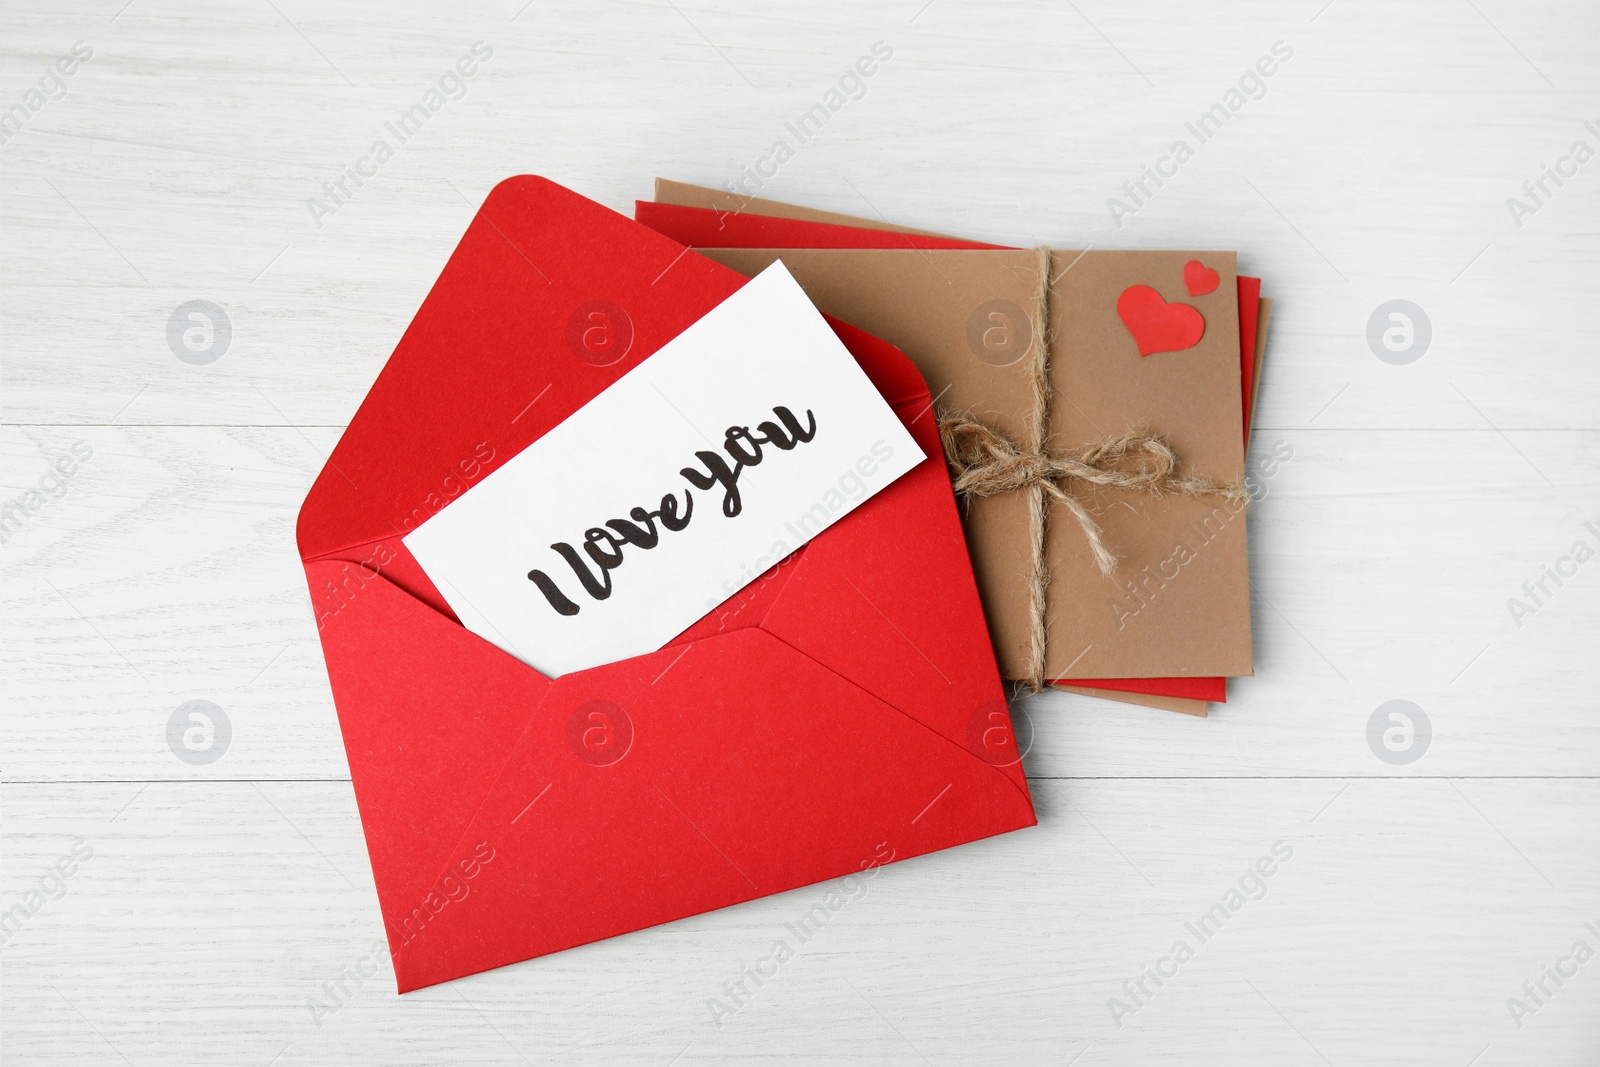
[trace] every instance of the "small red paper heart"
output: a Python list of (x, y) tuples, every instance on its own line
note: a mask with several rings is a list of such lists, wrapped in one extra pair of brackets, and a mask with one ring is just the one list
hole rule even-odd
[(1183, 268), (1183, 277), (1190, 296), (1199, 296), (1208, 294), (1216, 290), (1220, 281), (1219, 273), (1215, 270), (1207, 267), (1197, 260), (1190, 260)]
[(1125, 290), (1116, 301), (1118, 314), (1133, 337), (1142, 356), (1160, 352), (1177, 352), (1193, 347), (1202, 339), (1205, 327), (1204, 319), (1194, 307), (1184, 304), (1166, 302), (1156, 290), (1146, 285), (1134, 285)]

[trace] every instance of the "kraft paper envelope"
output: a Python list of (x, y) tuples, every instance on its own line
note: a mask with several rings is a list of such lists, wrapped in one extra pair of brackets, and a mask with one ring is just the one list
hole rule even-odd
[[(1243, 480), (1239, 299), (1232, 252), (1061, 252), (1053, 254), (1049, 306), (1050, 366), (1049, 449), (1077, 452), (1128, 429), (1163, 433), (1179, 454), (1185, 473), (1233, 484)], [(1103, 528), (1104, 541), (1120, 558), (1117, 575), (1108, 579), (1095, 567), (1084, 532), (1064, 508), (1053, 507), (1046, 547), (1052, 578), (1047, 615), (1050, 637), (1045, 676), (1055, 680), (1166, 678), (1197, 680), (1252, 673), (1245, 526), (1239, 509), (1217, 500), (1078, 486), (1072, 487)], [(781, 257), (820, 309), (893, 342), (918, 363), (944, 411), (968, 411), (1020, 442), (1033, 389), (1026, 354), (1041, 328), (1034, 315), (1039, 281), (1034, 253), (1009, 250), (948, 250), (912, 231), (899, 230), (904, 248), (706, 249), (705, 254), (748, 275)], [(1025, 496), (1017, 493), (969, 502), (966, 528), (1003, 674), (1014, 679), (1027, 675), (1029, 533)], [(1136, 340), (1118, 307), (1123, 295), (1139, 285), (1156, 290), (1156, 318), (1185, 304), (1204, 320), (1201, 335)], [(788, 208), (807, 222), (861, 226), (861, 220)], [(1185, 269), (1196, 262), (1210, 275), (1194, 291)]]
[[(656, 179), (657, 202), (637, 202), (636, 213), (640, 221), (694, 248), (865, 248), (906, 247), (990, 249), (1005, 247), (947, 237), (918, 230), (685, 184)], [(1226, 701), (1225, 677), (1152, 677), (1115, 679), (1080, 679), (1075, 686), (1056, 682), (1057, 687), (1078, 693), (1205, 717), (1209, 701)], [(1260, 298), (1261, 279), (1241, 276), (1237, 278), (1240, 319), (1241, 394), (1244, 403), (1246, 440), (1257, 396), (1271, 301)]]

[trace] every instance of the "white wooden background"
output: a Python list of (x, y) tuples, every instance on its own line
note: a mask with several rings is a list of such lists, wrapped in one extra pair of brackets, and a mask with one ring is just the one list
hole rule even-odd
[[(79, 838), (94, 852), (5, 944), (4, 1043), (8, 1063), (1239, 1064), (1591, 1064), (1600, 1059), (1600, 962), (1589, 962), (1518, 1026), (1506, 1003), (1581, 940), (1600, 951), (1599, 734), (1600, 562), (1589, 562), (1518, 628), (1505, 603), (1600, 520), (1599, 161), (1589, 162), (1516, 227), (1505, 203), (1581, 138), (1600, 149), (1600, 7), (1577, 0), (1286, 0), (1228, 3), (817, 0), (762, 9), (728, 0), (321, 0), (5, 0), (0, 110), (18, 101), (78, 39), (94, 56), (3, 148), (4, 502), (21, 496), (79, 441), (93, 456), (4, 545), (4, 909), (20, 903)], [(776, 198), (1018, 244), (1235, 248), (1278, 300), (1254, 456), (1293, 448), (1252, 519), (1258, 672), (1206, 721), (1056, 693), (1026, 701), (1039, 828), (889, 868), (731, 1021), (715, 1025), (706, 1003), (824, 890), (803, 890), (397, 998), (381, 976), (320, 1019), (307, 1004), (381, 936), (379, 913), (292, 532), (298, 502), (486, 191), (511, 173), (540, 172), (624, 211), (660, 175), (712, 185), (734, 177), (880, 39), (894, 56), (762, 192)], [(1146, 207), (1116, 229), (1104, 202), (1281, 39), (1294, 56)], [(318, 228), (305, 205), (479, 39), (494, 49), (471, 84)], [(1280, 839), (1294, 856), (1253, 901), (1121, 1027), (1107, 1003)], [(224, 358), (203, 367), (179, 361), (167, 344), (168, 316), (191, 298), (221, 304), (234, 331)], [(1368, 749), (1367, 718), (1391, 698), (1424, 707), (1435, 733), (1421, 761), (1395, 768)], [(1396, 297), (1424, 307), (1434, 336), (1423, 359), (1394, 367), (1368, 350), (1368, 314)], [(167, 747), (167, 717), (191, 698), (223, 707), (234, 737), (216, 763), (190, 766)]]

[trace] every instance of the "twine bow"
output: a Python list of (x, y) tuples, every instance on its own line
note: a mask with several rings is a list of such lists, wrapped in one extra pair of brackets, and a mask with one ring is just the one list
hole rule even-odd
[(1040, 281), (1036, 321), (1041, 324), (1032, 362), (1033, 409), (1026, 423), (1027, 440), (1022, 444), (965, 413), (941, 413), (937, 423), (956, 493), (972, 499), (1023, 491), (1029, 494), (1032, 559), (1029, 578), (1031, 625), (1027, 687), (1036, 693), (1045, 686), (1046, 594), (1050, 576), (1045, 556), (1045, 526), (1050, 501), (1067, 507), (1083, 531), (1101, 574), (1114, 575), (1117, 558), (1104, 544), (1101, 527), (1071, 489), (1074, 483), (1139, 491), (1159, 495), (1210, 496), (1240, 503), (1250, 500), (1246, 487), (1179, 474), (1179, 456), (1160, 435), (1136, 430), (1108, 438), (1076, 454), (1050, 451), (1044, 447), (1044, 425), (1050, 395), (1048, 327), (1049, 249), (1036, 249)]

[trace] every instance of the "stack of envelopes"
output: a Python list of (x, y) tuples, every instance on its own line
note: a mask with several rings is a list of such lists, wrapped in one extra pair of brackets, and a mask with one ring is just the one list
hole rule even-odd
[[(925, 376), (939, 412), (966, 412), (1016, 440), (1026, 439), (1033, 396), (1032, 355), (1045, 345), (1050, 392), (1042, 430), (1046, 449), (1073, 455), (1126, 431), (1151, 431), (1169, 442), (1187, 474), (1227, 485), (1243, 485), (1246, 438), (1262, 361), (1269, 301), (1261, 299), (1261, 279), (1237, 275), (1235, 252), (1052, 250), (1045, 280), (1035, 251), (1010, 249), (658, 179), (655, 201), (636, 204), (637, 220), (748, 276), (781, 258), (820, 309), (898, 346)], [(1226, 700), (1225, 678), (1253, 674), (1245, 509), (1239, 500), (1080, 484), (1064, 486), (1091, 512), (1107, 549), (1119, 557), (1113, 573), (1102, 573), (1080, 524), (1058, 506), (1050, 513), (1042, 552), (1050, 580), (1043, 605), (1046, 639), (1042, 676), (1061, 688), (1204, 716), (1208, 702)], [(1026, 680), (1030, 670), (1030, 516), (1025, 492), (964, 501), (965, 528), (1000, 669), (1007, 679)]]
[[(958, 413), (1035, 449), (1080, 450), (1130, 428), (1160, 432), (1191, 477), (1226, 486), (1242, 480), (1244, 431), (1263, 324), (1258, 282), (1236, 277), (1231, 252), (1050, 252), (997, 248), (668, 183), (632, 220), (539, 177), (513, 177), (491, 191), (310, 490), (296, 532), (401, 992), (833, 878), (875, 878), (883, 865), (1035, 824), (1002, 680), (1030, 677), (1030, 565), (1048, 558), (1046, 677), (1088, 691), (1192, 711), (1222, 696), (1223, 677), (1251, 672), (1244, 521), (1207, 498), (1087, 484), (1067, 486), (1119, 560), (1111, 578), (1099, 570), (1081, 525), (1051, 514), (1047, 544), (1030, 542), (1029, 489), (957, 500), (940, 435)], [(788, 286), (840, 360), (921, 457), (656, 651), (565, 673), (544, 673), (476, 623), (457, 590), (413, 554), (418, 529), (505, 478), (548, 435), (606, 398), (634, 372), (757, 285), (746, 281), (777, 259), (771, 290)], [(1050, 392), (1040, 425), (1037, 369), (1047, 343)], [(830, 911), (837, 893), (804, 900)]]

